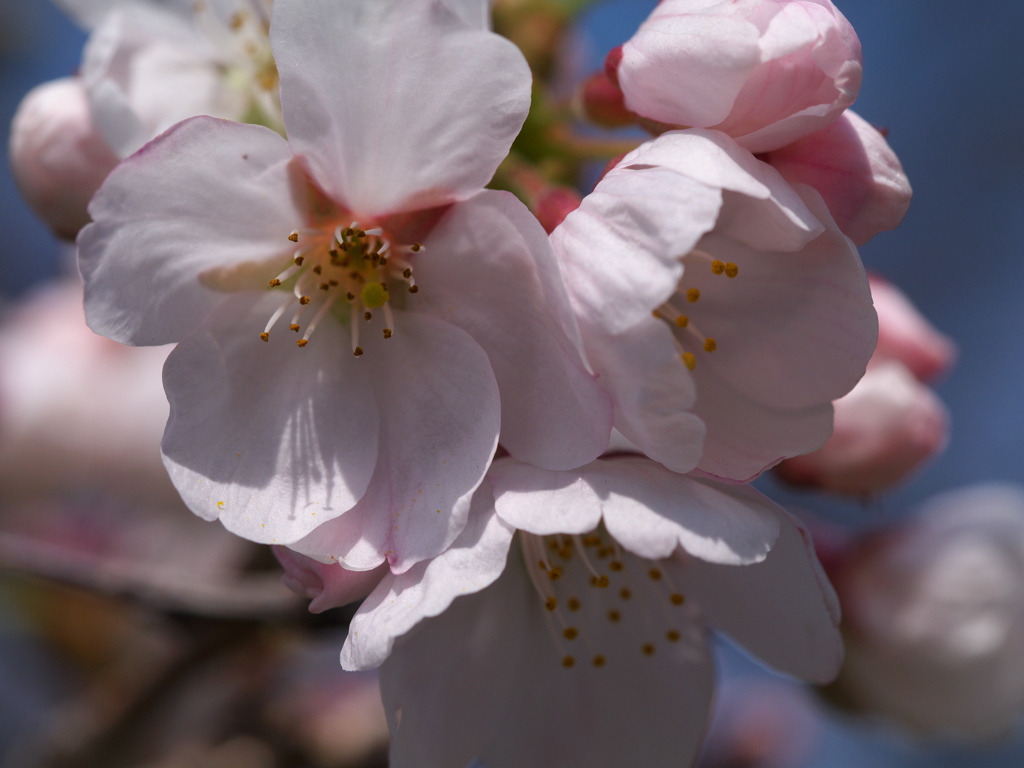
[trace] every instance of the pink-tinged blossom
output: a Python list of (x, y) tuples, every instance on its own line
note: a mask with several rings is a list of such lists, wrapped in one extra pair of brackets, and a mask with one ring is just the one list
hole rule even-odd
[(382, 693), (392, 732), (391, 765), (446, 768), (478, 758), (492, 768), (641, 765), (656, 768), (689, 764), (701, 744), (712, 694), (713, 673), (707, 628), (718, 628), (777, 669), (815, 682), (832, 679), (841, 661), (837, 604), (804, 530), (793, 518), (751, 489), (682, 476), (640, 457), (598, 461), (572, 472), (550, 472), (511, 461), (498, 462), (476, 494), (469, 523), (450, 550), (399, 575), (387, 574), (355, 615), (341, 658), (346, 669), (381, 667)]
[(872, 358), (872, 364), (892, 360), (902, 363), (921, 381), (930, 381), (947, 372), (956, 360), (957, 351), (954, 342), (935, 328), (921, 313), (904, 293), (892, 283), (877, 275), (871, 275), (869, 279), (872, 295), (879, 319), (878, 343)]
[(728, 134), (752, 152), (762, 152), (781, 147), (828, 125), (856, 100), (862, 78), (861, 47), (853, 28), (829, 0), (663, 0), (621, 50), (614, 72), (625, 97), (626, 106), (641, 117), (672, 127), (714, 128)]
[(598, 456), (607, 443), (611, 409), (576, 350), (578, 332), (544, 230), (510, 194), (482, 190), (508, 149), (529, 108), (530, 74), (514, 45), (463, 20), (440, 0), (365, 0), (343, 3), (276, 0), (271, 35), (289, 141), (266, 128), (199, 117), (176, 126), (116, 168), (90, 205), (94, 221), (78, 239), (91, 327), (124, 343), (147, 344), (179, 341), (163, 372), (172, 411), (163, 442), (165, 464), (193, 511), (256, 541), (285, 544), (325, 562), (335, 558), (355, 570), (370, 570), (387, 560), (397, 572), (445, 550), (467, 520), (470, 497), (486, 472), (499, 438), (510, 454), (551, 469), (577, 466)]
[(912, 190), (897, 156), (879, 131), (849, 109), (831, 125), (765, 155), (761, 158), (777, 169), (790, 184), (803, 183), (813, 187), (821, 194), (840, 229), (858, 245), (862, 245), (880, 232), (893, 229), (900, 224), (910, 204)]
[(39, 86), (26, 95), (15, 114), (11, 127), (9, 153), (13, 175), (26, 202), (60, 238), (72, 239), (88, 221), (87, 204), (118, 159), (93, 126), (84, 88), (79, 78), (66, 78)]
[(773, 168), (757, 160), (721, 132), (694, 130), (668, 133), (638, 148), (619, 162), (550, 237), (564, 271), (592, 366), (615, 401), (615, 427), (646, 454), (677, 472), (696, 470), (719, 479), (746, 481), (785, 458), (820, 448), (832, 432), (832, 401), (851, 390), (862, 375), (876, 341), (876, 322), (866, 277), (855, 248), (836, 226), (819, 195), (808, 186), (790, 187)]
[(832, 575), (843, 604), (847, 659), (834, 691), (838, 700), (857, 710), (888, 716), (912, 730), (946, 738), (982, 741), (1006, 737), (1019, 725), (1024, 706), (1024, 553), (1024, 488), (993, 484), (964, 488), (933, 498), (904, 526), (875, 535), (854, 548)]
[(791, 484), (814, 487), (845, 495), (867, 497), (890, 489), (900, 483), (946, 447), (949, 434), (949, 417), (946, 407), (930, 387), (919, 382), (905, 366), (894, 360), (871, 366), (852, 392), (834, 402), (835, 415), (833, 435), (823, 447), (811, 453), (786, 460), (776, 468), (780, 477)]

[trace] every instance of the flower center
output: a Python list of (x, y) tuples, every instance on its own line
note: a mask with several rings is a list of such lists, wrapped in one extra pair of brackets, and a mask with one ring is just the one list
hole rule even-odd
[(353, 355), (361, 357), (360, 326), (374, 321), (375, 313), (383, 318), (382, 337), (387, 340), (393, 336), (395, 327), (392, 305), (394, 295), (418, 293), (419, 287), (413, 279), (412, 256), (425, 250), (420, 244), (394, 245), (381, 228), (361, 229), (356, 221), (346, 227), (338, 226), (331, 232), (320, 229), (293, 230), (287, 239), (299, 245), (287, 267), (269, 282), (269, 287), (285, 294), (282, 303), (272, 315), (260, 337), (265, 342), (269, 341), (271, 331), (288, 311), (293, 311), (288, 328), (295, 333), (305, 330), (296, 343), (300, 348), (307, 346), (318, 324), (331, 312), (341, 321), (350, 324)]
[[(653, 312), (654, 317), (664, 320), (672, 327), (674, 339), (682, 361), (690, 371), (695, 370), (697, 363), (697, 355), (703, 353), (711, 354), (718, 349), (718, 343), (714, 337), (705, 333), (708, 329), (699, 327), (699, 320), (695, 321), (693, 316), (698, 310), (697, 305), (701, 298), (701, 290), (695, 287), (685, 287), (686, 279), (686, 271), (678, 286), (675, 294)], [(739, 268), (735, 263), (722, 261), (698, 249), (694, 249), (686, 257), (691, 263), (691, 267), (703, 264), (709, 267), (713, 275), (734, 279), (739, 275)]]
[[(526, 568), (539, 599), (564, 669), (571, 669), (584, 662), (599, 669), (616, 660), (616, 655), (631, 643), (636, 646), (629, 651), (651, 658), (664, 643), (675, 644), (684, 639), (681, 629), (688, 617), (680, 613), (686, 598), (673, 584), (666, 570), (656, 561), (647, 561), (624, 552), (602, 528), (582, 536), (560, 535), (542, 537), (523, 532), (519, 533)], [(629, 641), (635, 635), (641, 638), (639, 642)]]

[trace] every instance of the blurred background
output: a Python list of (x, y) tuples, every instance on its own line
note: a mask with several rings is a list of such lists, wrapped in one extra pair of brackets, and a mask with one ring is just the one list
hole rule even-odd
[[(936, 493), (984, 481), (1024, 482), (1024, 257), (1024, 87), (1024, 6), (1014, 2), (980, 5), (950, 0), (846, 0), (837, 4), (860, 34), (866, 75), (855, 109), (872, 124), (885, 127), (915, 189), (914, 202), (901, 228), (877, 237), (861, 250), (866, 266), (900, 285), (930, 321), (959, 345), (959, 362), (937, 389), (952, 414), (952, 441), (943, 455), (897, 490), (863, 505), (790, 490), (766, 477), (760, 488), (791, 509), (807, 510), (848, 527), (869, 528), (890, 524)], [(123, 596), (107, 599), (0, 571), (0, 765), (274, 766), (281, 744), (266, 742), (290, 738), (300, 729), (285, 711), (289, 702), (336, 701), (329, 717), (286, 749), (290, 765), (382, 765), (381, 714), (372, 707), (372, 680), (347, 678), (336, 667), (344, 616), (313, 621), (283, 592), (259, 605), (233, 605), (231, 619), (197, 620), (194, 594), (159, 627), (135, 603), (140, 587), (109, 589)], [(706, 765), (844, 768), (852, 766), (1018, 768), (1024, 764), (1024, 734), (977, 748), (915, 739), (892, 724), (852, 717), (826, 705), (812, 692), (768, 673), (722, 643), (719, 709), (705, 758)], [(100, 705), (86, 694), (91, 679), (120, 659), (121, 698), (110, 707), (146, 702), (165, 680), (143, 685), (121, 651), (129, 647), (148, 664), (157, 658), (165, 678), (183, 666), (208, 672), (190, 677), (197, 700), (234, 695), (230, 722), (219, 723), (217, 751), (188, 744), (157, 759), (141, 748), (115, 764), (103, 745), (116, 718), (84, 717)], [(24, 93), (39, 83), (75, 72), (85, 35), (47, 0), (1, 0), (0, 5), (0, 134), (7, 145), (11, 117)], [(0, 171), (0, 303), (23, 300), (70, 257), (21, 201), (6, 164)], [(603, 0), (584, 16), (578, 44), (588, 71), (599, 68), (608, 49), (625, 41), (655, 5), (654, 0)], [(262, 586), (277, 575), (263, 555), (246, 547), (228, 557), (234, 570), (221, 578)], [(212, 657), (246, 670), (271, 670), (266, 679), (225, 684), (207, 664)], [(76, 762), (51, 744), (55, 733), (70, 733), (92, 746), (91, 761)], [(0, 487), (0, 503), (17, 507), (22, 522), (42, 514), (37, 506), (24, 507)], [(365, 739), (341, 746), (340, 733), (352, 722), (363, 723)], [(274, 630), (255, 639), (254, 616), (277, 616)], [(153, 544), (131, 544), (133, 553), (164, 550), (161, 533)], [(56, 574), (66, 584), (82, 583), (81, 570)], [(18, 560), (0, 539), (0, 564)], [(62, 514), (80, 522), (84, 513), (64, 506)], [(31, 315), (22, 328), (29, 341), (34, 328)], [(370, 716), (336, 702), (352, 700)], [(189, 720), (179, 703), (175, 716)], [(214, 528), (200, 524), (200, 538)], [(106, 510), (116, 520), (125, 510)]]

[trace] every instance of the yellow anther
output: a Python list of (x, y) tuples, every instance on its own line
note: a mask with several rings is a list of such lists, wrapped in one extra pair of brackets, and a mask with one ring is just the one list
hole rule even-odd
[(392, 338), (393, 333), (392, 329), (388, 328), (384, 328), (383, 331), (383, 338), (388, 339)]
[(277, 278), (270, 280), (269, 283), (270, 287), (276, 287), (281, 285), (281, 280)]
[(585, 546), (596, 546), (600, 545), (601, 541), (600, 537), (596, 535), (591, 534), (583, 537), (582, 541)]
[(308, 340), (306, 339), (299, 339), (296, 343), (298, 347), (303, 348), (308, 344)]
[(265, 342), (269, 342), (269, 334), (268, 332), (264, 332), (260, 334), (260, 339)]
[(574, 612), (580, 610), (581, 604), (578, 599), (573, 597), (568, 599), (567, 604), (568, 609)]
[(677, 642), (682, 638), (679, 632), (673, 629), (666, 632), (666, 638), (671, 642)]
[(674, 324), (679, 328), (686, 328), (689, 323), (689, 318), (685, 315), (680, 315), (675, 318)]
[(686, 293), (686, 297), (687, 301), (693, 303), (697, 302), (700, 298), (701, 294), (699, 289), (695, 288), (689, 288)]
[(714, 352), (717, 348), (717, 343), (714, 338), (710, 338), (705, 339), (703, 347), (706, 352)]
[(608, 612), (608, 619), (613, 623), (618, 623), (621, 619), (621, 615), (618, 611), (613, 609)]
[(322, 265), (318, 264), (317, 265), (313, 267), (312, 272), (313, 270), (313, 273), (318, 275), (322, 274)]
[(563, 576), (563, 571), (561, 567), (557, 566), (551, 568), (548, 574), (551, 580), (554, 581), (559, 579)]
[(695, 370), (696, 364), (696, 356), (692, 353), (686, 352), (681, 355), (681, 359), (684, 365), (691, 371)]
[(570, 656), (565, 656), (562, 660), (562, 666), (567, 669), (571, 668), (575, 665), (575, 661), (574, 657)]
[(420, 243), (414, 243), (410, 248), (411, 252), (418, 253), (421, 249), (422, 251), (422, 247)]
[(299, 237), (299, 233), (296, 231), (292, 231), (288, 236), (288, 240), (294, 243), (298, 241)]
[(729, 262), (725, 264), (725, 274), (730, 278), (734, 278), (738, 275), (739, 269), (735, 263)]
[(563, 630), (563, 637), (567, 640), (574, 640), (578, 635), (578, 630), (573, 627), (568, 627)]
[(599, 548), (597, 555), (598, 558), (603, 559), (613, 554), (615, 550), (612, 547), (604, 546)]
[(621, 598), (624, 600), (629, 600), (632, 595), (631, 591), (627, 588), (622, 588), (619, 593)]
[(330, 287), (329, 283), (320, 283), (319, 288), (320, 290), (327, 291), (331, 288)]
[(653, 568), (649, 570), (649, 576), (652, 580), (657, 581), (661, 580), (663, 575), (661, 571), (657, 568)]
[(612, 571), (617, 572), (622, 571), (624, 566), (622, 562), (616, 560), (610, 562), (608, 567)]
[(409, 279), (412, 275), (412, 270), (411, 268), (407, 268), (402, 272), (403, 276), (405, 279)]
[(714, 259), (711, 264), (711, 271), (716, 275), (720, 275), (724, 273), (726, 269), (726, 264), (720, 260)]
[(302, 305), (307, 305), (311, 302), (311, 297), (307, 296), (301, 296), (299, 299), (299, 303)]
[(672, 593), (670, 596), (670, 600), (673, 604), (678, 606), (684, 604), (685, 598), (682, 594), (676, 593)]
[(607, 588), (609, 584), (609, 580), (607, 576), (603, 574), (599, 576), (592, 577), (591, 582), (591, 586), (598, 588)]
[(295, 265), (300, 266), (304, 263), (304, 257), (302, 256), (296, 256), (293, 260)]
[(557, 598), (553, 597), (548, 597), (545, 601), (545, 608), (549, 611), (555, 611), (558, 606)]
[(408, 289), (409, 294), (410, 293), (417, 293), (419, 289), (418, 285), (410, 285)]
[(361, 347), (357, 346), (353, 351), (353, 355), (355, 356), (359, 356), (363, 355), (363, 350)]
[(592, 661), (593, 666), (597, 668), (601, 668), (605, 665), (606, 661), (605, 657), (601, 655), (595, 655)]
[(365, 311), (363, 316), (365, 321), (371, 321), (373, 316), (371, 312), (367, 311)]
[(643, 655), (648, 656), (653, 656), (655, 652), (655, 645), (651, 643), (647, 643), (642, 646), (642, 651)]
[(298, 332), (300, 329), (300, 325), (296, 324), (289, 324), (289, 329), (294, 332)]

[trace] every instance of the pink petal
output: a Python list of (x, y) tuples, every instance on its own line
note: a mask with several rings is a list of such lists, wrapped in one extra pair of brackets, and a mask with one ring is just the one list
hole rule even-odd
[(220, 519), (231, 532), (260, 543), (292, 543), (353, 506), (365, 492), (377, 461), (378, 417), (368, 372), (347, 350), (347, 331), (337, 322), (324, 322), (308, 347), (300, 350), (284, 332), (272, 333), (267, 344), (258, 337), (280, 300), (269, 293), (261, 294), (242, 293), (225, 300), (202, 327), (179, 344), (166, 363), (163, 380), (172, 409), (163, 441), (164, 462), (186, 505), (205, 519)]
[(431, 207), (468, 197), (487, 184), (519, 130), (529, 109), (531, 76), (520, 51), (507, 40), (463, 21), (447, 5), (431, 0), (355, 0), (341, 4), (333, 0), (282, 0), (275, 2), (271, 41), (281, 78), (281, 96), (289, 139), (297, 153), (304, 155), (313, 174), (329, 195), (360, 215), (373, 216)]
[(519, 459), (551, 469), (571, 468), (594, 460), (607, 446), (612, 416), (610, 403), (595, 378), (587, 370), (575, 342), (578, 335), (565, 291), (545, 234), (526, 208), (507, 192), (486, 191), (453, 207), (425, 240), (426, 252), (416, 257), (417, 307), (466, 330), (487, 353), (501, 394), (501, 445)]
[[(552, 635), (542, 600), (526, 578), (519, 553), (513, 552), (504, 574), (490, 589), (456, 600), (444, 614), (424, 622), (399, 641), (381, 671), (382, 694), (393, 736), (390, 764), (396, 768), (447, 768), (464, 765), (476, 756), (490, 768), (558, 768), (562, 766), (672, 768), (689, 764), (695, 757), (704, 732), (713, 682), (712, 661), (704, 634), (687, 606), (668, 606), (679, 614), (670, 624), (658, 599), (666, 595), (649, 588), (626, 605), (610, 590), (592, 590), (584, 579), (566, 588), (589, 590), (579, 612), (571, 615), (590, 646), (577, 639), (568, 643)], [(611, 606), (623, 611), (623, 621), (614, 624), (607, 617)], [(643, 564), (630, 558), (625, 567), (639, 570)], [(665, 641), (666, 630), (674, 632), (675, 642)], [(571, 669), (564, 666), (566, 655), (574, 657)], [(647, 656), (642, 649), (649, 643), (654, 652)], [(593, 662), (599, 654), (603, 662), (599, 668)]]
[(781, 172), (791, 184), (801, 183), (814, 187), (823, 197), (839, 228), (858, 245), (865, 243), (881, 231), (893, 229), (901, 222), (909, 206), (912, 192), (901, 164), (881, 133), (849, 109), (836, 122), (797, 141), (767, 154), (762, 158)]
[(471, 497), (487, 471), (496, 448), (500, 421), (498, 391), (486, 354), (463, 330), (424, 313), (396, 312), (394, 336), (388, 340), (374, 338), (365, 342), (365, 353), (357, 362), (366, 364), (380, 420), (379, 456), (370, 486), (359, 504), (342, 516), (319, 528), (291, 548), (319, 559), (333, 558), (355, 570), (369, 570), (387, 559), (395, 573), (402, 573), (418, 562), (439, 555), (453, 542), (466, 524)]
[(447, 550), (433, 559), (419, 562), (403, 574), (386, 576), (361, 606), (352, 620), (341, 656), (342, 666), (348, 670), (376, 668), (386, 660), (396, 639), (404, 635), (423, 620), (444, 613), (457, 597), (478, 592), (491, 585), (504, 571), (514, 530), (494, 513), (492, 494), (482, 490), (474, 499), (469, 519), (463, 531)]
[(686, 598), (695, 602), (712, 625), (724, 632), (757, 657), (780, 671), (817, 683), (826, 683), (834, 678), (842, 661), (843, 645), (838, 631), (839, 606), (834, 593), (815, 556), (811, 537), (797, 520), (766, 500), (762, 500), (763, 506), (773, 508), (781, 526), (779, 537), (764, 562), (740, 567), (714, 564), (694, 558), (681, 559), (679, 568), (671, 570)]
[(281, 546), (273, 546), (272, 551), (284, 570), (282, 581), (292, 591), (311, 600), (309, 607), (310, 613), (319, 613), (332, 608), (341, 607), (364, 598), (372, 592), (384, 577), (390, 573), (388, 567), (384, 564), (370, 571), (350, 571), (335, 563), (322, 563)]
[(232, 268), (253, 264), (247, 286), (263, 285), (280, 271), (280, 264), (260, 265), (275, 257), (284, 258), (290, 251), (287, 235), (306, 220), (299, 202), (292, 197), (294, 171), (288, 146), (277, 134), (265, 128), (200, 117), (182, 122), (113, 170), (88, 209), (94, 221), (82, 231), (78, 242), (88, 321), (94, 331), (126, 343), (148, 345), (178, 341), (196, 329), (225, 295), (215, 287), (217, 274), (229, 279)]
[[(819, 196), (808, 187), (800, 188), (812, 210), (830, 227), (797, 253), (753, 250), (716, 232), (701, 241), (699, 248), (720, 261), (736, 263), (740, 271), (734, 280), (713, 273), (705, 257), (687, 256), (683, 286), (701, 291), (699, 300), (688, 314), (703, 336), (713, 338), (718, 346), (713, 353), (698, 352), (697, 371), (708, 366), (737, 391), (762, 404), (778, 408), (806, 408), (832, 400), (848, 392), (861, 377), (876, 341), (877, 323), (864, 271), (855, 248), (833, 225)], [(687, 333), (676, 333), (685, 342)], [(698, 400), (703, 391), (698, 384)]]

